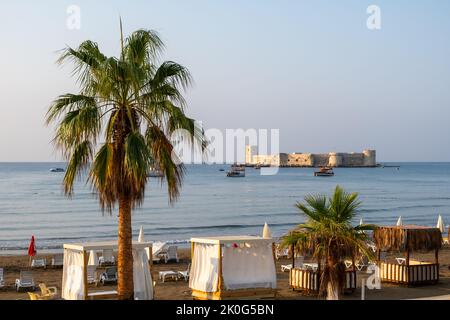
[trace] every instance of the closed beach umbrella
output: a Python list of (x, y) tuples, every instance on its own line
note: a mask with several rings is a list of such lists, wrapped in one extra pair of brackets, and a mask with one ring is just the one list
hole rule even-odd
[(440, 229), (441, 233), (444, 233), (445, 231), (444, 223), (441, 215), (439, 215), (437, 225), (436, 227)]
[(90, 250), (90, 253), (88, 263), (89, 266), (97, 266), (98, 264), (98, 262), (95, 251), (94, 250)]
[(402, 226), (403, 225), (402, 218), (401, 216), (400, 216), (396, 224), (398, 226)]
[(35, 239), (33, 234), (28, 248), (28, 250), (29, 262), (31, 266), (31, 258), (36, 255), (37, 252), (35, 246)]
[(263, 238), (270, 239), (268, 238), (272, 238), (271, 232), (269, 227), (267, 223), (267, 221), (264, 226), (263, 233)]
[(361, 217), (359, 224), (360, 226), (363, 225), (363, 219)]
[(144, 231), (143, 226), (140, 226), (140, 230), (138, 238), (138, 242), (145, 242), (144, 237)]
[(37, 252), (35, 246), (35, 238), (33, 234), (28, 248), (28, 256), (32, 257), (36, 255)]

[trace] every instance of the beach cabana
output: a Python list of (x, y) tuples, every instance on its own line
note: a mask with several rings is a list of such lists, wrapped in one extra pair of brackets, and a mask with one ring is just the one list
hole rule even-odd
[[(321, 257), (317, 257), (316, 262), (304, 263), (301, 265), (296, 265), (293, 258), (293, 267), (290, 271), (289, 278), (289, 287), (295, 291), (302, 291), (308, 293), (315, 294), (319, 292), (321, 280), (323, 273), (323, 262)], [(351, 262), (351, 267), (345, 270), (344, 291), (346, 293), (353, 293), (357, 286), (357, 274), (354, 255), (352, 251), (347, 254), (352, 257)], [(293, 247), (291, 252), (295, 252), (295, 248)]]
[(191, 238), (191, 253), (192, 261), (189, 284), (192, 291), (193, 298), (202, 300), (241, 299), (250, 298), (254, 299), (263, 298), (274, 298), (277, 282), (276, 275), (273, 239), (269, 238), (246, 236), (226, 236), (222, 237)]
[[(439, 228), (434, 228), (419, 226), (387, 226), (378, 228), (373, 232), (374, 241), (378, 251), (378, 265), (380, 269), (380, 276), (382, 281), (408, 285), (417, 285), (436, 284), (439, 280), (439, 265), (438, 254), (442, 244), (442, 236)], [(406, 254), (404, 259), (398, 258), (397, 260), (403, 263), (392, 263), (384, 261), (380, 261), (380, 255), (381, 251), (392, 252), (402, 252)], [(410, 259), (410, 253), (415, 252), (424, 252), (435, 251), (435, 262), (426, 262)]]
[[(118, 250), (117, 240), (112, 242), (99, 242), (68, 244), (64, 244), (64, 257), (62, 287), (62, 298), (68, 300), (112, 299), (117, 298), (117, 291), (101, 291), (89, 292), (87, 266), (88, 268), (89, 253), (92, 249), (93, 251), (104, 250)], [(145, 249), (149, 247), (151, 252), (152, 244), (149, 242), (142, 243), (133, 241), (132, 247), (133, 261), (134, 294), (135, 300), (149, 300), (153, 299), (153, 287), (148, 259)]]

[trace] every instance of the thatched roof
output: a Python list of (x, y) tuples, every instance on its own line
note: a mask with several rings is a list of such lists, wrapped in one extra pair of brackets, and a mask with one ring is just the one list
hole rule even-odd
[(434, 228), (419, 226), (387, 226), (385, 227), (379, 227), (375, 229), (373, 235), (375, 244), (377, 248), (386, 251), (405, 251), (409, 249), (411, 251), (428, 251), (440, 249), (442, 245), (442, 234), (438, 228)]

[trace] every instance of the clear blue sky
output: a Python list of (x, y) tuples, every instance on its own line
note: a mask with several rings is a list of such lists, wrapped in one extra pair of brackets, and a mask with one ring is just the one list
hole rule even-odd
[[(107, 54), (117, 54), (119, 46), (118, 16), (122, 16), (126, 34), (138, 28), (149, 28), (159, 31), (167, 46), (165, 58), (182, 63), (190, 69), (195, 79), (195, 86), (188, 92), (189, 114), (203, 122), (207, 128), (280, 128), (281, 150), (287, 152), (359, 151), (367, 147), (377, 149), (379, 161), (450, 161), (450, 2), (445, 0), (419, 1), (312, 0), (308, 1), (217, 0), (91, 1), (25, 1), (0, 2), (0, 38), (2, 42), (0, 53), (0, 161), (52, 161), (60, 159), (50, 142), (53, 132), (44, 125), (44, 113), (56, 95), (77, 90), (67, 68), (62, 69), (55, 65), (56, 51), (67, 45), (75, 46), (85, 39), (96, 40)], [(381, 7), (382, 30), (371, 31), (366, 28), (367, 8), (371, 3)], [(67, 7), (73, 3), (81, 7), (81, 29), (75, 31), (66, 29)]]

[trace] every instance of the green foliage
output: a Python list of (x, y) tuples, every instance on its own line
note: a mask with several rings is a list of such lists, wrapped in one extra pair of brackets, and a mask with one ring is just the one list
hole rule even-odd
[(361, 203), (358, 199), (358, 193), (347, 193), (338, 185), (330, 198), (323, 195), (306, 195), (304, 203), (297, 203), (296, 206), (302, 214), (306, 217), (306, 221), (298, 226), (283, 237), (283, 246), (290, 246), (294, 245), (299, 252), (311, 252), (316, 257), (325, 257), (326, 264), (321, 285), (321, 292), (324, 293), (329, 282), (341, 288), (342, 271), (343, 258), (361, 254), (365, 255), (372, 258), (374, 254), (368, 246), (368, 235), (363, 231), (372, 230), (376, 227), (372, 225), (363, 225), (353, 226), (352, 221), (357, 215)]
[[(172, 153), (173, 147), (169, 137), (177, 130), (183, 129), (187, 136), (200, 142), (200, 145), (205, 146), (204, 134), (184, 112), (186, 105), (182, 92), (192, 83), (191, 75), (186, 68), (172, 61), (159, 62), (164, 46), (157, 33), (150, 30), (137, 30), (122, 42), (122, 50), (119, 58), (105, 56), (94, 41), (85, 41), (77, 48), (67, 48), (62, 51), (57, 63), (64, 64), (69, 63), (73, 65), (73, 73), (80, 87), (79, 93), (69, 93), (59, 96), (50, 107), (46, 116), (46, 124), (56, 123), (54, 143), (63, 153), (69, 163), (64, 179), (65, 194), (72, 195), (74, 179), (87, 169), (89, 176), (89, 180), (98, 193), (102, 208), (110, 211), (121, 198), (128, 198), (134, 206), (142, 203), (148, 172), (151, 166), (157, 166), (162, 170), (167, 184), (170, 203), (178, 197), (184, 170)], [(104, 141), (97, 152), (98, 141)]]

